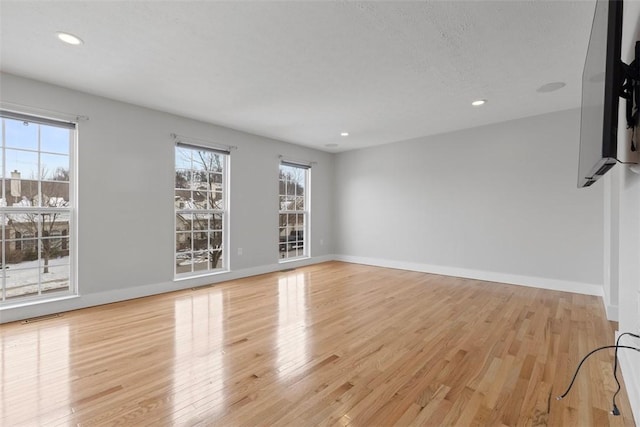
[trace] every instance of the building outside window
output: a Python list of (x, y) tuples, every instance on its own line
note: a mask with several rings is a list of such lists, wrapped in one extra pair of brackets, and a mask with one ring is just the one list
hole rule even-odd
[(308, 242), (309, 238), (309, 176), (310, 166), (283, 161), (280, 165), (279, 176), (279, 244), (280, 262), (309, 256)]
[(227, 242), (228, 205), (227, 198), (229, 153), (225, 151), (182, 143), (177, 143), (175, 150), (175, 194), (174, 198), (175, 214), (175, 274), (176, 278), (227, 270)]
[(72, 270), (74, 264), (72, 247), (74, 198), (73, 193), (73, 156), (76, 140), (76, 124), (15, 113), (2, 110), (0, 116), (2, 121), (1, 154), (2, 181), (0, 199), (0, 225), (2, 234), (0, 280), (0, 306), (27, 300), (43, 300), (76, 293)]

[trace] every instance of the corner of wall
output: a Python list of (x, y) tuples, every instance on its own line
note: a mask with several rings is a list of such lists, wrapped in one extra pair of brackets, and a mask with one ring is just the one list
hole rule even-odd
[[(624, 378), (625, 386), (634, 417), (637, 425), (640, 425), (640, 356), (637, 352), (621, 349), (618, 354), (622, 373)], [(636, 347), (640, 347), (640, 340), (629, 337), (624, 337), (620, 342), (621, 345), (628, 345)], [(615, 335), (619, 336), (619, 332)]]

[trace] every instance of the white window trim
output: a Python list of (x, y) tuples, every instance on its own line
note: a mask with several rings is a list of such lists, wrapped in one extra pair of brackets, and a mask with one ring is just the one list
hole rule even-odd
[[(215, 152), (224, 156), (224, 162), (222, 174), (223, 178), (222, 201), (223, 199), (225, 209), (221, 210), (217, 209), (196, 210), (190, 209), (179, 209), (174, 206), (173, 223), (173, 261), (174, 272), (173, 281), (176, 282), (200, 277), (211, 276), (230, 272), (229, 248), (230, 234), (230, 199), (229, 192), (231, 155), (229, 151), (217, 145), (213, 146), (206, 145), (199, 140), (193, 145), (190, 141), (186, 143), (181, 139), (177, 139), (178, 135), (171, 134), (176, 140), (174, 145), (173, 190), (174, 198), (176, 193), (175, 179), (176, 161), (175, 156), (177, 147), (196, 149), (202, 149), (208, 151)], [(178, 254), (176, 244), (177, 223), (176, 219), (178, 212), (186, 213), (205, 214), (222, 214), (222, 257), (223, 263), (220, 268), (209, 270), (203, 270), (180, 273), (177, 272), (177, 265), (175, 261), (176, 255)], [(229, 149), (236, 149), (232, 146), (228, 146)]]
[[(2, 106), (3, 117), (14, 119), (24, 118), (40, 124), (73, 128), (69, 149), (69, 206), (64, 208), (34, 208), (40, 211), (44, 209), (48, 212), (62, 211), (69, 214), (68, 246), (69, 256), (69, 285), (67, 290), (43, 294), (39, 288), (39, 294), (5, 299), (5, 287), (4, 276), (0, 277), (0, 311), (7, 309), (12, 309), (78, 297), (79, 293), (78, 276), (78, 156), (79, 123), (82, 120), (88, 120), (87, 116), (70, 116), (66, 114), (47, 111), (45, 115), (34, 113), (17, 111)], [(14, 211), (0, 206), (0, 212), (6, 214)], [(4, 126), (0, 126), (0, 137), (4, 141)], [(0, 223), (0, 231), (4, 237), (5, 225)], [(46, 151), (38, 151), (38, 156), (49, 153)], [(20, 207), (20, 211), (31, 210), (27, 207)], [(38, 251), (42, 242), (38, 239)], [(39, 190), (42, 183), (40, 179), (38, 183)], [(4, 256), (0, 261), (4, 266)], [(0, 170), (4, 169), (5, 164), (2, 164)]]
[[(292, 257), (280, 258), (280, 246), (281, 242), (278, 239), (278, 263), (283, 264), (311, 258), (311, 247), (310, 243), (311, 229), (311, 199), (310, 195), (311, 191), (311, 163), (288, 160), (281, 156), (281, 160), (278, 165), (278, 186), (280, 179), (280, 166), (296, 167), (304, 170), (305, 176), (305, 185), (304, 204), (305, 208), (303, 211), (293, 210), (278, 210), (278, 217), (282, 214), (303, 214), (304, 227), (303, 228), (303, 255)], [(278, 189), (278, 200), (280, 196), (280, 192)], [(277, 206), (281, 207), (279, 201)], [(277, 236), (280, 236), (279, 231)]]

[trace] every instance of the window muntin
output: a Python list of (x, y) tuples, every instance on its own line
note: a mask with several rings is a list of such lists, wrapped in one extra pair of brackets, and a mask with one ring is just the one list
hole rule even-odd
[(226, 197), (228, 162), (228, 153), (207, 148), (178, 143), (175, 150), (175, 277), (182, 277), (197, 274), (202, 274), (225, 270), (227, 266), (226, 245), (227, 202)]
[(1, 183), (0, 206), (0, 225), (2, 237), (0, 267), (0, 305), (29, 300), (47, 299), (75, 293), (72, 272), (72, 253), (71, 248), (73, 196), (71, 174), (76, 133), (75, 124), (3, 111), (0, 115), (2, 122), (2, 134), (0, 144)]
[(279, 246), (280, 262), (309, 256), (308, 250), (309, 222), (308, 197), (309, 166), (305, 166), (282, 162), (279, 171)]

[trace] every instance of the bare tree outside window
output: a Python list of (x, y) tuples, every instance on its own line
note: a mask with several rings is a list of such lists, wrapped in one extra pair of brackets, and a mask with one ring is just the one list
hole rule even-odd
[(198, 147), (179, 145), (176, 149), (175, 194), (176, 226), (176, 275), (224, 269), (225, 197), (225, 168), (228, 156), (227, 154)]

